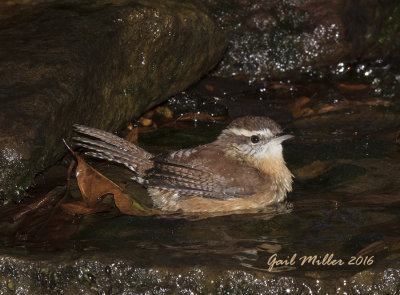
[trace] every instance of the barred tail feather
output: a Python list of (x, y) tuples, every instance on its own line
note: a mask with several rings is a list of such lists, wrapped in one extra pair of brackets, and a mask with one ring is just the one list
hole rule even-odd
[(110, 161), (119, 163), (124, 165), (136, 172), (138, 170), (138, 166), (143, 160), (139, 158), (135, 155), (127, 152), (123, 150), (111, 146), (111, 148), (107, 148), (105, 144), (101, 142), (84, 138), (76, 137), (74, 139), (77, 145), (89, 150), (88, 152), (85, 152), (85, 155)]
[(152, 163), (151, 159), (153, 155), (130, 142), (127, 141), (117, 136), (101, 130), (79, 125), (74, 125), (76, 131), (95, 138), (94, 139), (83, 137), (74, 137), (76, 144), (89, 150), (89, 151), (84, 154), (94, 157), (122, 164), (140, 175), (146, 170), (152, 168)]
[(153, 157), (153, 155), (136, 145), (117, 136), (108, 132), (98, 129), (81, 125), (75, 124), (73, 126), (76, 132), (78, 132), (97, 139), (104, 142), (124, 150), (141, 156), (141, 157), (149, 159)]

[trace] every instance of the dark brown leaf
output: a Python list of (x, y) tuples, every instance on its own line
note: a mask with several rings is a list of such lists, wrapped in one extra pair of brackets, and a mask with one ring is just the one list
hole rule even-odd
[(78, 161), (78, 165), (76, 169), (76, 177), (83, 199), (87, 206), (82, 206), (81, 204), (64, 206), (65, 209), (72, 213), (79, 214), (91, 214), (89, 212), (93, 213), (89, 209), (96, 211), (97, 206), (101, 201), (103, 196), (107, 194), (112, 194), (114, 197), (114, 201), (117, 207), (122, 213), (132, 215), (145, 216), (157, 214), (161, 214), (158, 210), (153, 210), (141, 205), (124, 193), (122, 188), (100, 173), (88, 164), (87, 164), (85, 160), (71, 149), (69, 148)]

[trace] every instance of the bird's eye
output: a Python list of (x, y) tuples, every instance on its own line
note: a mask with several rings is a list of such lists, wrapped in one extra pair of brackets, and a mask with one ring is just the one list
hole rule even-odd
[(252, 143), (258, 143), (260, 139), (259, 136), (255, 135), (252, 135), (250, 139)]

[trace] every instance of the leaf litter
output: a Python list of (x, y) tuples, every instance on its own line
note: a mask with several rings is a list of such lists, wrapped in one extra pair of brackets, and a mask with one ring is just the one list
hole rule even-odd
[(78, 201), (71, 203), (66, 203), (61, 206), (66, 211), (73, 214), (89, 214), (111, 210), (108, 204), (102, 203), (102, 198), (108, 194), (112, 194), (113, 196), (116, 207), (123, 213), (129, 215), (142, 216), (159, 215), (160, 211), (152, 209), (140, 204), (129, 196), (121, 187), (103, 175), (87, 163), (80, 155), (75, 152), (66, 144), (68, 148), (77, 160), (76, 175), (78, 185), (82, 195), (82, 201)]

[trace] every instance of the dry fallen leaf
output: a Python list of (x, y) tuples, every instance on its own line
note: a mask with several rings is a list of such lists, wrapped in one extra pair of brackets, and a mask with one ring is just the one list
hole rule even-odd
[(400, 249), (400, 237), (398, 236), (394, 237), (388, 236), (384, 236), (381, 240), (374, 242), (368, 245), (359, 251), (356, 255), (357, 256), (375, 255), (381, 252), (389, 250), (390, 251), (394, 251)]
[(282, 91), (290, 92), (294, 91), (297, 91), (297, 89), (295, 85), (290, 83), (283, 83), (280, 81), (270, 81), (263, 84), (267, 87), (267, 88)]
[(237, 74), (233, 76), (233, 79), (237, 81), (241, 81), (247, 83), (248, 83), (249, 79), (249, 77), (244, 74)]
[(357, 256), (364, 256), (375, 255), (378, 253), (388, 250), (388, 246), (386, 244), (383, 240), (379, 240), (368, 245), (359, 251), (356, 255)]
[(163, 106), (165, 107), (160, 106), (155, 109), (155, 112), (163, 116), (167, 119), (173, 119), (173, 113), (171, 109), (167, 107)]
[(127, 135), (126, 135), (124, 139), (130, 142), (137, 144), (138, 142), (138, 138), (139, 130), (138, 126), (134, 126), (131, 124), (129, 124), (129, 126), (127, 128), (129, 131)]
[(85, 160), (75, 152), (67, 145), (69, 149), (78, 161), (78, 164), (76, 170), (76, 176), (79, 188), (82, 194), (83, 200), (87, 207), (83, 206), (82, 202), (72, 205), (63, 206), (63, 209), (75, 214), (89, 214), (90, 209), (94, 211), (90, 213), (99, 212), (95, 210), (105, 207), (98, 206), (104, 196), (111, 193), (114, 197), (114, 201), (117, 207), (122, 213), (131, 215), (144, 216), (159, 214), (161, 213), (157, 210), (153, 210), (141, 205), (124, 192), (122, 188), (100, 173), (88, 164), (87, 164)]
[(211, 92), (214, 91), (214, 86), (207, 84), (205, 85), (205, 89)]
[(322, 174), (328, 170), (334, 163), (334, 161), (323, 161), (317, 160), (305, 166), (296, 169), (295, 168), (293, 172), (296, 178), (297, 179), (304, 180), (313, 178), (318, 176)]
[(152, 119), (143, 117), (142, 116), (139, 120), (139, 122), (142, 126), (147, 127), (149, 127), (154, 124), (153, 123)]
[(358, 91), (367, 89), (371, 86), (368, 85), (362, 84), (348, 84), (340, 83), (338, 86), (340, 89), (352, 91)]
[(290, 110), (292, 112), (292, 116), (295, 118), (297, 118), (307, 116), (312, 114), (315, 112), (310, 108), (304, 106), (306, 105), (311, 101), (310, 98), (303, 96), (299, 98), (298, 98), (291, 107)]
[(213, 117), (207, 114), (203, 113), (187, 113), (177, 118), (176, 121), (193, 120), (202, 120), (206, 121), (209, 120), (214, 122), (215, 120)]

